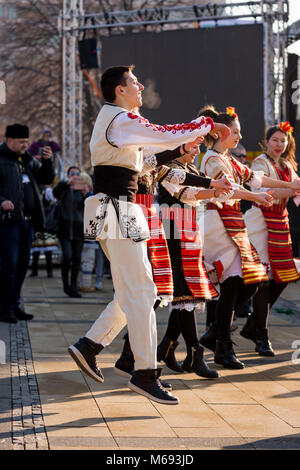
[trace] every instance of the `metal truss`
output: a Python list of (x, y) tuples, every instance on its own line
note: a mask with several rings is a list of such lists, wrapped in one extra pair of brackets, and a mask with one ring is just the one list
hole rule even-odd
[(62, 148), (62, 157), (65, 165), (71, 165), (78, 164), (80, 167), (82, 163), (82, 85), (83, 81), (82, 76), (82, 72), (79, 66), (77, 53), (79, 30), (77, 29), (81, 26), (83, 19), (83, 0), (63, 0), (63, 9), (60, 13), (59, 22), (59, 28), (61, 33), (62, 49)]
[(145, 31), (159, 31), (180, 28), (206, 27), (209, 22), (216, 27), (231, 23), (242, 24), (253, 22), (264, 23), (264, 93), (265, 125), (268, 126), (285, 118), (284, 102), (285, 98), (285, 79), (286, 47), (288, 43), (288, 19), (289, 13), (288, 0), (265, 0), (218, 4), (195, 5), (167, 8), (151, 8), (142, 10), (120, 11), (112, 11), (104, 13), (85, 13), (83, 7), (83, 0), (64, 0), (59, 20), (59, 27), (62, 39), (63, 57), (63, 158), (66, 163), (74, 164), (75, 162), (82, 164), (82, 74), (79, 66), (77, 54), (77, 42), (79, 34), (90, 29), (97, 30), (100, 37), (106, 35)]

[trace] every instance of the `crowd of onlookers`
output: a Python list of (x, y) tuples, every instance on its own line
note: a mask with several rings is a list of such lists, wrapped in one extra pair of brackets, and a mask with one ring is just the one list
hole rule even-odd
[(82, 297), (79, 291), (90, 292), (102, 289), (102, 279), (104, 274), (110, 276), (109, 263), (97, 242), (85, 242), (83, 228), (84, 200), (93, 193), (92, 177), (77, 166), (68, 167), (66, 179), (60, 179), (55, 168), (55, 159), (60, 149), (59, 145), (53, 140), (51, 131), (45, 130), (40, 139), (29, 145), (29, 127), (18, 124), (6, 127), (5, 141), (0, 145), (0, 321), (15, 323), (19, 320), (29, 320), (34, 317), (24, 311), (21, 296), (21, 290), (31, 262), (31, 277), (38, 276), (41, 260), (45, 261), (47, 277), (53, 277), (54, 256), (60, 260), (63, 290), (69, 297)]

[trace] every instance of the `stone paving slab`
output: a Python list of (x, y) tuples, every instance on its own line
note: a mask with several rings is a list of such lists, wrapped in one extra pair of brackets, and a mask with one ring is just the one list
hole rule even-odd
[[(0, 365), (0, 449), (107, 450), (160, 450), (235, 449), (300, 449), (300, 364), (292, 363), (293, 342), (300, 339), (300, 323), (297, 316), (300, 311), (300, 282), (289, 285), (278, 305), (294, 308), (294, 315), (281, 315), (273, 309), (270, 319), (271, 338), (277, 354), (275, 358), (261, 358), (255, 352), (253, 343), (234, 333), (235, 348), (239, 358), (245, 362), (247, 368), (238, 371), (226, 370), (214, 364), (212, 352), (205, 353), (210, 366), (219, 372), (219, 380), (207, 380), (190, 373), (178, 375), (164, 367), (164, 379), (172, 384), (175, 393), (180, 399), (179, 406), (165, 406), (150, 401), (127, 388), (127, 379), (114, 374), (113, 366), (123, 346), (122, 333), (98, 356), (106, 381), (100, 385), (82, 373), (67, 353), (67, 347), (86, 332), (112, 296), (111, 281), (105, 279), (103, 292), (84, 294), (83, 299), (70, 299), (61, 291), (61, 283), (57, 270), (53, 279), (43, 278), (26, 280), (24, 293), (26, 310), (36, 316), (32, 322), (19, 322), (16, 328), (0, 325), (1, 341), (6, 327), (6, 340), (14, 352), (5, 365)], [(168, 316), (167, 308), (157, 311), (158, 339), (162, 337), (166, 328)], [(175, 353), (178, 359), (183, 360), (186, 354), (183, 339)], [(205, 317), (198, 316), (199, 334), (205, 330)], [(238, 319), (239, 329), (244, 323), (245, 319)]]

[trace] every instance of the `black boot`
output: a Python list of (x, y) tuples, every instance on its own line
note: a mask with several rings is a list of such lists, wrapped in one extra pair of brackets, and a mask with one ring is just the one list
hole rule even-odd
[[(134, 356), (131, 349), (128, 333), (126, 333), (123, 338), (125, 340), (123, 348), (121, 355), (117, 361), (116, 361), (114, 369), (116, 373), (122, 376), (130, 378), (134, 373)], [(159, 379), (162, 386), (167, 390), (172, 390), (172, 385)]]
[(206, 348), (211, 350), (211, 351), (215, 352), (216, 348), (216, 341), (217, 337), (216, 328), (216, 324), (214, 323), (209, 326), (209, 327), (205, 333), (200, 337), (199, 343)]
[(253, 315), (249, 313), (247, 317), (247, 320), (244, 326), (240, 332), (240, 335), (243, 337), (252, 341), (256, 344), (256, 329), (254, 317)]
[(257, 335), (256, 346), (255, 351), (259, 353), (259, 355), (264, 356), (268, 356), (270, 357), (275, 356), (274, 350), (273, 350), (271, 342), (269, 341), (268, 334), (268, 329), (266, 328), (256, 329), (256, 337)]
[(84, 372), (90, 377), (96, 381), (102, 383), (104, 380), (101, 370), (97, 367), (96, 356), (103, 348), (103, 346), (94, 342), (88, 338), (84, 337), (79, 339), (76, 343), (68, 348), (69, 353), (76, 363), (80, 369)]
[(201, 377), (210, 378), (210, 379), (214, 378), (218, 378), (218, 374), (216, 371), (209, 369), (203, 357), (204, 349), (201, 345), (197, 347), (187, 347), (187, 355), (183, 363), (182, 362), (182, 367), (184, 371), (191, 372), (195, 373)]
[(32, 253), (32, 270), (30, 276), (30, 277), (34, 277), (38, 276), (38, 265), (40, 252), (39, 251), (35, 251), (37, 252)]
[(117, 374), (127, 377), (131, 377), (134, 371), (134, 358), (130, 345), (129, 340), (128, 333), (126, 333), (123, 338), (125, 340), (123, 348), (121, 355), (117, 361), (116, 361), (114, 369)]
[(63, 289), (66, 294), (66, 295), (70, 296), (70, 292), (69, 275), (71, 265), (69, 261), (63, 260), (62, 263), (61, 272), (63, 284)]
[(173, 395), (168, 391), (164, 389), (159, 379), (161, 373), (161, 369), (148, 369), (144, 370), (140, 369), (140, 370), (135, 371), (128, 383), (128, 387), (132, 390), (156, 402), (163, 404), (173, 405), (179, 403), (179, 399)]
[(79, 268), (76, 266), (72, 266), (71, 271), (71, 278), (70, 289), (70, 293), (69, 295), (74, 298), (80, 298), (82, 297), (80, 293), (77, 290), (77, 280), (79, 272)]
[(53, 278), (53, 274), (52, 257), (52, 252), (50, 251), (48, 251), (45, 253), (46, 261), (47, 277), (49, 278)]
[(180, 365), (176, 360), (175, 354), (175, 350), (179, 343), (177, 341), (173, 341), (166, 337), (165, 336), (159, 345), (158, 344), (157, 351), (157, 361), (159, 362), (163, 361), (167, 366), (167, 367), (175, 372), (182, 373), (183, 369)]
[(238, 360), (233, 349), (232, 342), (231, 340), (227, 341), (218, 341), (217, 339), (216, 344), (216, 350), (214, 358), (215, 363), (222, 365), (226, 368), (233, 369), (240, 369), (244, 368), (244, 364)]

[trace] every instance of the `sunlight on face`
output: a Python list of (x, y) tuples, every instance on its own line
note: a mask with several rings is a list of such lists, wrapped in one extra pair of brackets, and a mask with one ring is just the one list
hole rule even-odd
[(288, 138), (285, 133), (281, 132), (282, 131), (277, 131), (270, 137), (269, 141), (266, 141), (267, 147), (267, 152), (270, 156), (279, 157), (284, 153), (287, 147), (288, 143)]
[(226, 148), (236, 148), (238, 144), (242, 137), (241, 133), (241, 129), (239, 121), (236, 118), (229, 127), (231, 132), (231, 133), (223, 143)]
[(121, 88), (123, 91), (123, 97), (131, 108), (135, 108), (137, 107), (139, 108), (142, 104), (142, 91), (144, 90), (144, 86), (140, 83), (139, 82), (137, 78), (132, 72), (129, 72), (125, 74), (126, 78), (126, 86), (122, 86)]

